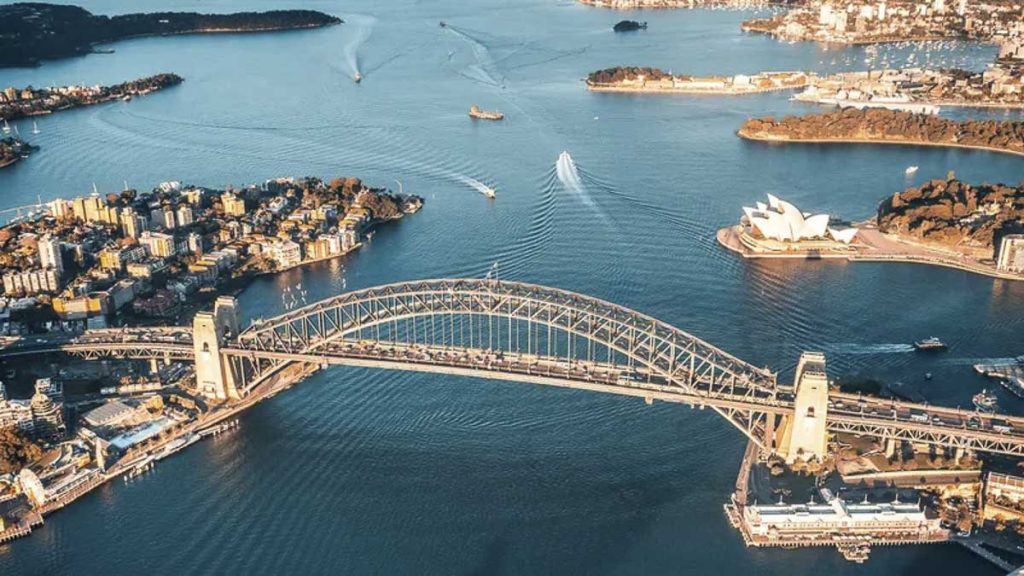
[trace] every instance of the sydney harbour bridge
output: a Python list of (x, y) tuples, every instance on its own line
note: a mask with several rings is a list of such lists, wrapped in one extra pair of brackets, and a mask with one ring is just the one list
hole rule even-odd
[(888, 451), (901, 440), (962, 453), (968, 450), (1024, 456), (1024, 419), (838, 392), (829, 389), (823, 354), (802, 354), (794, 383), (779, 383), (772, 371), (749, 364), (673, 326), (616, 304), (573, 292), (531, 284), (489, 279), (438, 279), (398, 283), (347, 292), (241, 328), (234, 298), (219, 297), (213, 311), (197, 313), (191, 327), (136, 328), (89, 330), (74, 336), (17, 339), (0, 350), (0, 360), (61, 351), (86, 358), (156, 359), (195, 362), (197, 392), (212, 401), (233, 402), (260, 394), (262, 382), (292, 364), (341, 365), (450, 374), (588, 390), (711, 409), (723, 416), (762, 449), (792, 459), (824, 456), (829, 432), (872, 436), (886, 443)]

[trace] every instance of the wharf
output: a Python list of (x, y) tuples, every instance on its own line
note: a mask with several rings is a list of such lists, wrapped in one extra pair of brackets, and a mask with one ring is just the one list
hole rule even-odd
[(42, 515), (38, 512), (33, 512), (23, 518), (16, 524), (0, 532), (0, 545), (28, 535), (32, 532), (33, 529), (44, 524)]
[(1012, 363), (986, 364), (977, 364), (973, 366), (978, 373), (984, 376), (997, 379), (1004, 387), (1016, 396), (1024, 398), (1024, 355)]

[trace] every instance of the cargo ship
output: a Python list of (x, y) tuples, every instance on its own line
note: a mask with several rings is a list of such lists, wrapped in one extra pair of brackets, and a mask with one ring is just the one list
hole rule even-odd
[(501, 112), (495, 111), (488, 111), (482, 110), (474, 104), (469, 111), (469, 116), (474, 119), (491, 120), (501, 120), (505, 117)]

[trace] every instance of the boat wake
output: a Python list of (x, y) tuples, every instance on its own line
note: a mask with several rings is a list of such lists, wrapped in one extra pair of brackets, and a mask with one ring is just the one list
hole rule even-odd
[(375, 18), (366, 16), (358, 16), (349, 18), (350, 27), (346, 29), (352, 30), (352, 35), (345, 44), (343, 48), (343, 55), (346, 63), (353, 78), (357, 79), (361, 79), (362, 75), (360, 71), (359, 52), (361, 46), (368, 40), (372, 33)]
[(848, 343), (836, 343), (824, 347), (826, 351), (838, 354), (865, 355), (884, 354), (901, 354), (914, 352), (914, 348), (912, 344), (889, 343), (870, 344)]
[(942, 358), (937, 362), (944, 365), (967, 365), (972, 366), (978, 364), (993, 366), (1009, 366), (1018, 363), (1017, 359), (1008, 357), (1006, 358)]
[(600, 217), (607, 222), (609, 222), (608, 217), (592, 198), (583, 183), (580, 177), (580, 173), (572, 157), (567, 151), (562, 151), (555, 164), (555, 173), (563, 188), (577, 196), (585, 205), (597, 212)]
[(455, 172), (446, 171), (449, 177), (468, 186), (483, 195), (492, 198), (497, 194), (494, 188), (476, 179), (466, 175)]
[[(504, 78), (498, 79), (497, 67), (486, 45), (463, 29), (448, 24), (445, 30), (463, 41), (469, 46), (473, 59), (473, 63), (467, 65), (464, 70), (456, 70), (457, 74), (472, 81), (496, 87), (503, 86)], [(453, 57), (457, 51), (453, 49), (448, 49), (448, 63), (453, 65)]]

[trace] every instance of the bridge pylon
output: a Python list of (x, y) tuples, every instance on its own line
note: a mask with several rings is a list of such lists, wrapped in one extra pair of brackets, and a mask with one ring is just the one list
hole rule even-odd
[(779, 452), (789, 464), (799, 460), (822, 460), (827, 452), (827, 430), (826, 426), (828, 405), (828, 383), (825, 355), (817, 352), (802, 352), (794, 378), (795, 398), (794, 414), (787, 419)]
[(221, 352), (221, 348), (227, 339), (237, 337), (239, 330), (239, 322), (235, 298), (228, 296), (222, 296), (217, 299), (214, 311), (203, 311), (196, 314), (193, 321), (193, 343), (194, 347), (197, 391), (203, 396), (212, 400), (233, 400), (241, 397), (237, 386), (232, 364)]

